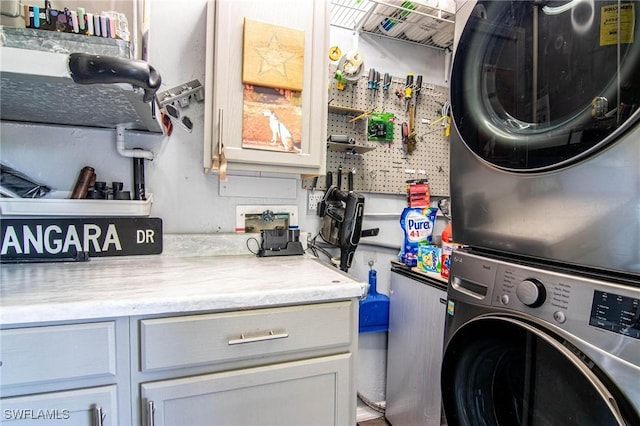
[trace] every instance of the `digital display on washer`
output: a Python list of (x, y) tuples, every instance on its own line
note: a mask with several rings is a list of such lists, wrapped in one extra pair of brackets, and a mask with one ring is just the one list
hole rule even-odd
[(640, 339), (640, 299), (623, 296), (612, 293), (595, 290), (591, 310), (590, 320), (589, 324), (596, 327), (632, 337), (636, 339)]

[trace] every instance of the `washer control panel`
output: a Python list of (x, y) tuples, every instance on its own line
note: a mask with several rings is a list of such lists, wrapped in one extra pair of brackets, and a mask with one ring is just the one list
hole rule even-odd
[(560, 334), (573, 335), (601, 349), (640, 366), (640, 288), (541, 268), (478, 255), (465, 250), (456, 250), (452, 255), (448, 299), (453, 311), (457, 301), (472, 305), (485, 307), (486, 312), (523, 317), (542, 326), (551, 328)]
[(494, 295), (494, 300), (492, 304), (522, 311), (553, 322), (557, 324), (563, 324), (566, 320), (566, 312), (570, 309), (574, 284), (573, 279), (569, 277), (554, 276), (542, 271), (535, 271), (521, 265), (511, 264), (501, 262), (496, 268)]
[(455, 298), (467, 298), (470, 302), (482, 305), (489, 305), (527, 314), (563, 328), (570, 329), (585, 327), (603, 329), (640, 340), (640, 288), (627, 286), (505, 261), (484, 257), (462, 250), (457, 250), (452, 257), (452, 263), (450, 291), (461, 293)]

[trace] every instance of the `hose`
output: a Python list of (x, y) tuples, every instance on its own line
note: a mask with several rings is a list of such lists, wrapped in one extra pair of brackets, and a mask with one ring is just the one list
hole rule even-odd
[(386, 410), (386, 401), (377, 402), (371, 401), (371, 400), (367, 398), (358, 391), (357, 394), (358, 399), (359, 399), (366, 405), (370, 408), (380, 413), (384, 414)]

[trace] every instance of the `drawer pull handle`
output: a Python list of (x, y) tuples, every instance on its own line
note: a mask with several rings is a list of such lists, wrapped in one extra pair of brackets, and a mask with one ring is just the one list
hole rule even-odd
[(287, 332), (277, 333), (277, 334), (270, 330), (268, 334), (264, 335), (251, 337), (247, 337), (243, 334), (240, 335), (240, 338), (236, 339), (230, 339), (228, 342), (229, 345), (234, 345), (250, 343), (255, 342), (265, 341), (279, 339), (288, 338), (289, 336)]
[(94, 416), (94, 420), (93, 424), (96, 426), (102, 426), (104, 425), (105, 415), (103, 414), (103, 410), (101, 406), (97, 405), (94, 408), (93, 412)]
[(154, 403), (152, 400), (148, 400), (150, 401), (147, 401), (147, 411), (146, 415), (147, 419), (147, 426), (154, 426), (155, 422), (154, 416), (155, 406), (154, 408)]

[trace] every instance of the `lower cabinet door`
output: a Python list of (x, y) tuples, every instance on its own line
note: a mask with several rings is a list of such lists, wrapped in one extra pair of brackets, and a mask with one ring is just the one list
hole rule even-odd
[(117, 426), (117, 391), (115, 385), (97, 387), (24, 396), (3, 398), (0, 401), (2, 419), (0, 423), (10, 425), (17, 425), (22, 426), (33, 425), (44, 426), (49, 425), (100, 426)]
[(260, 367), (142, 384), (141, 388), (144, 408), (141, 412), (146, 413), (146, 425), (215, 425), (308, 426), (355, 425), (355, 396), (352, 391), (351, 354), (338, 355)]

